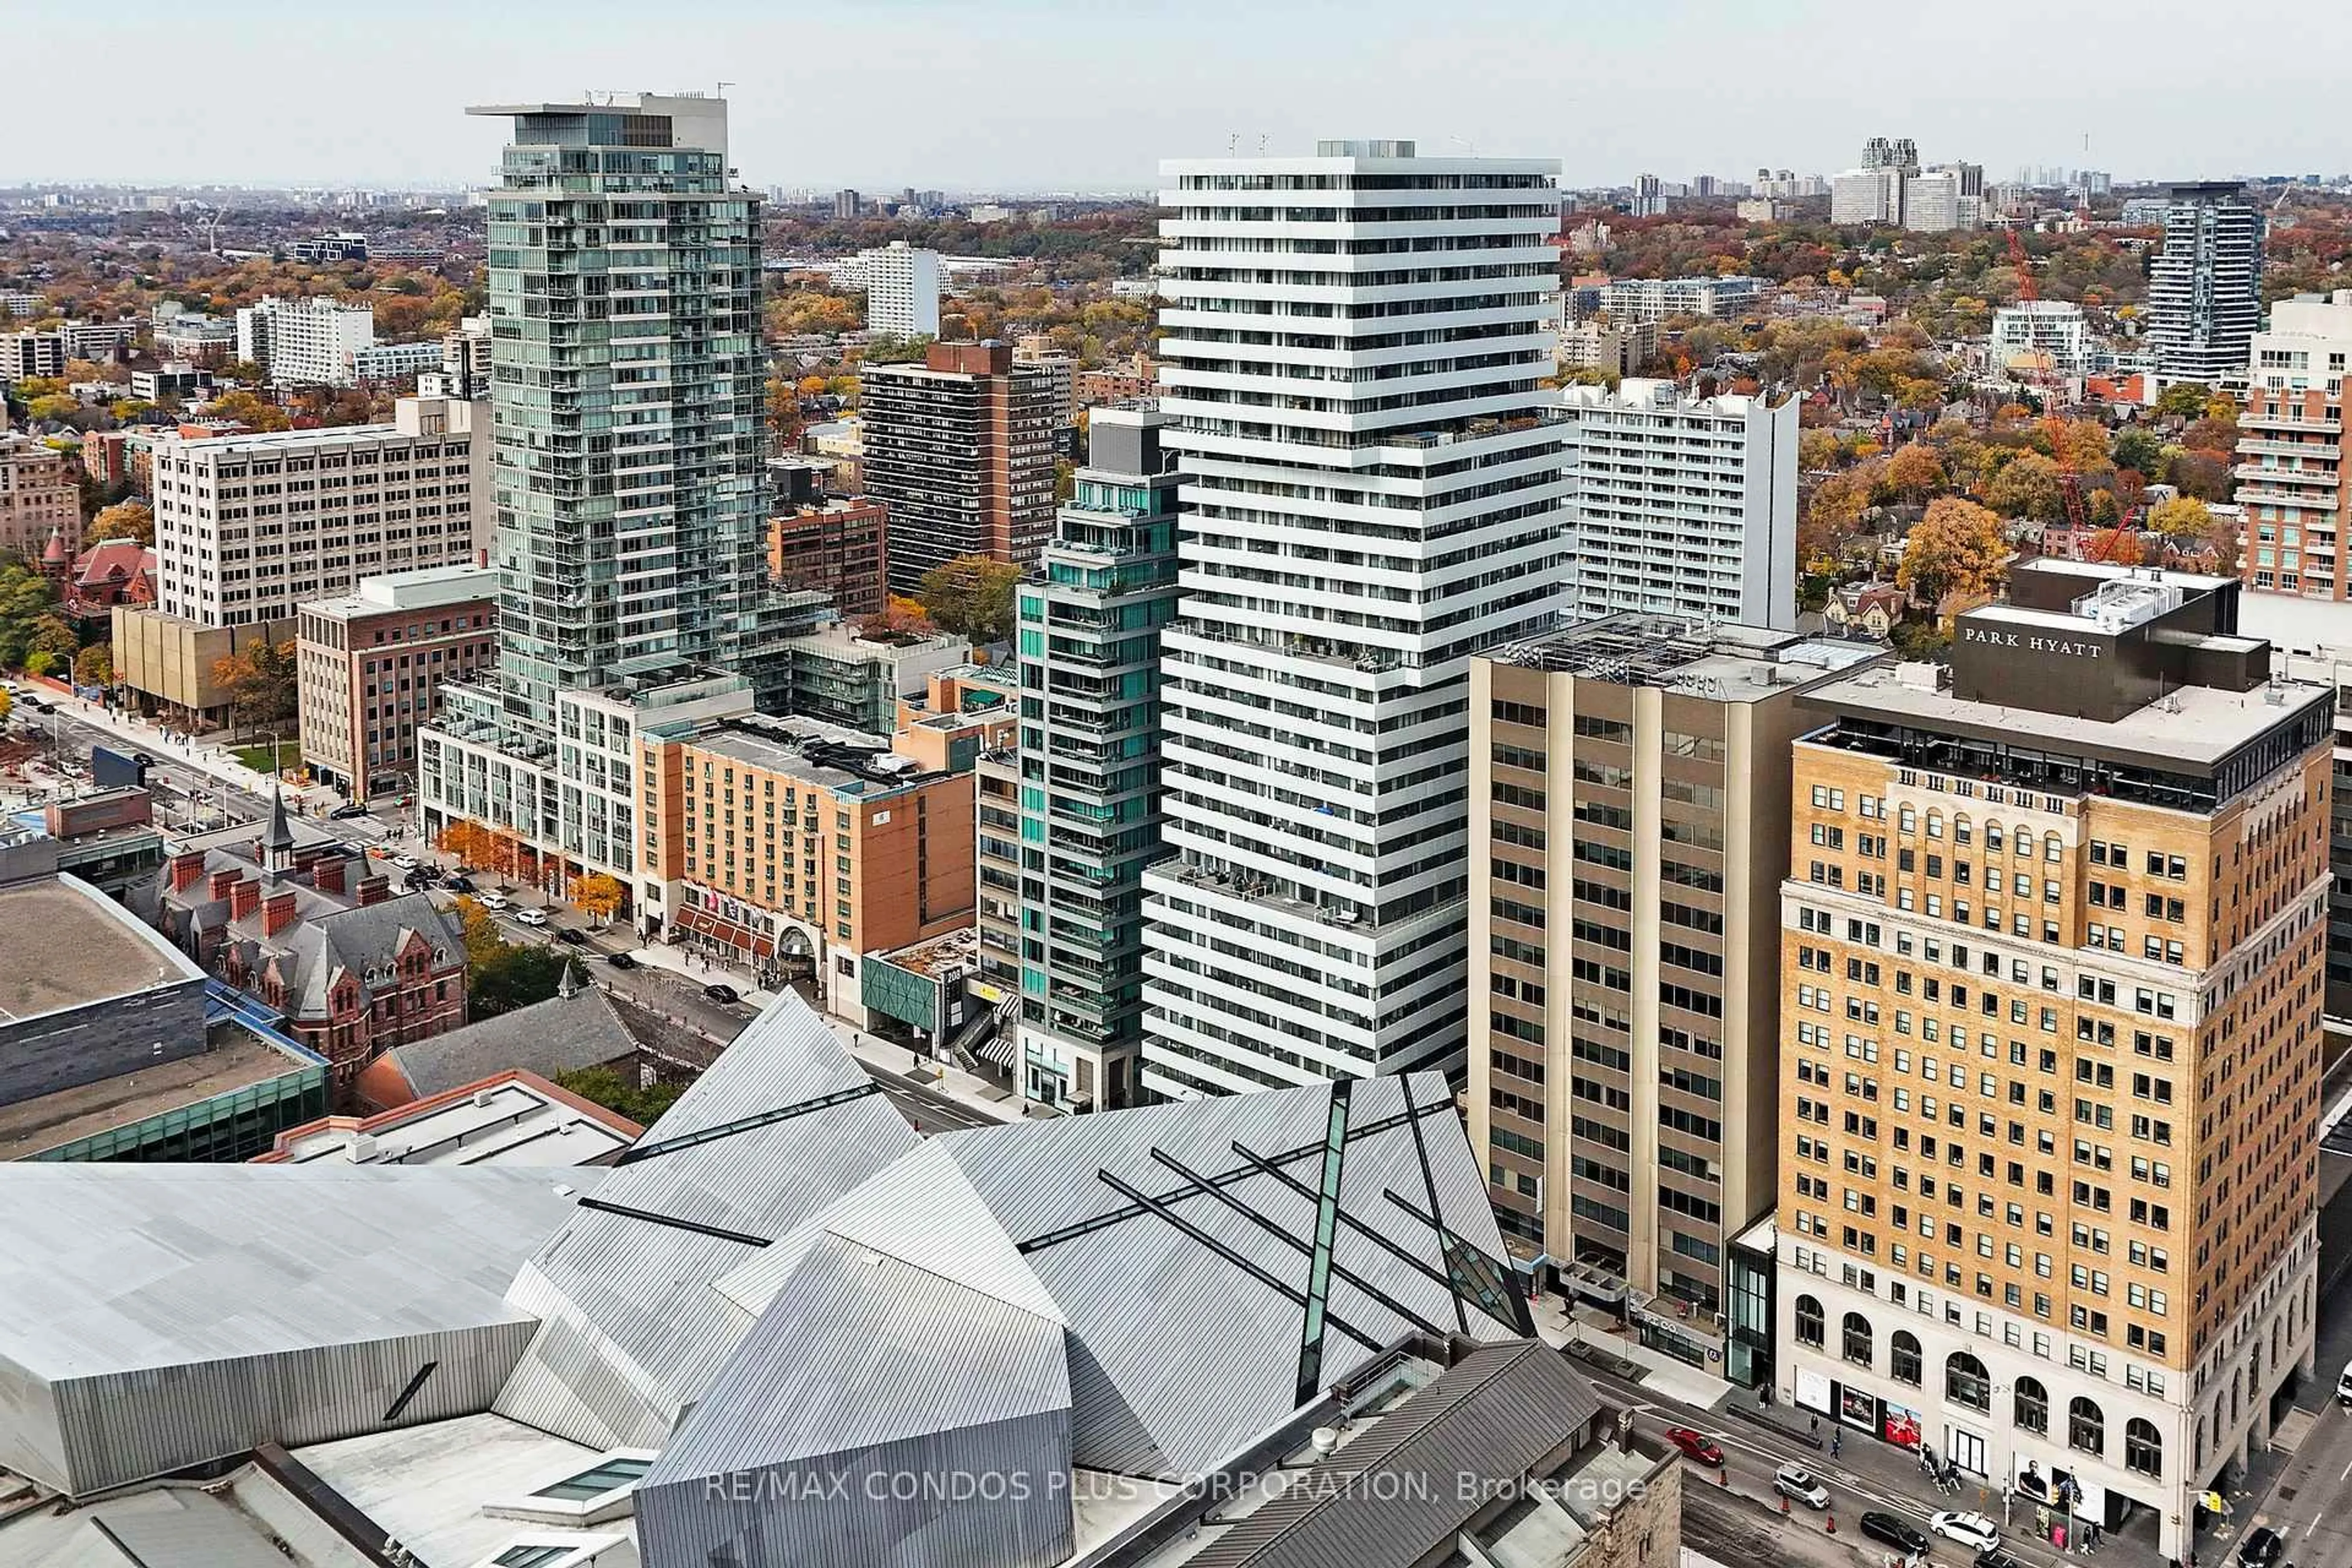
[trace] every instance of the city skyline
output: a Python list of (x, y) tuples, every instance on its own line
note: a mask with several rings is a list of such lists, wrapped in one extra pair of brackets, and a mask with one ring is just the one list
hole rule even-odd
[[(491, 10), (428, 0), (394, 30), (365, 13), (308, 15), (292, 29), (259, 0), (232, 0), (203, 34), (152, 47), (173, 20), (150, 0), (94, 14), (26, 17), (28, 58), (69, 49), (118, 62), (121, 110), (91, 118), (67, 73), (15, 83), (20, 124), (72, 126), (72, 134), (20, 145), (10, 177), (23, 181), (458, 188), (492, 180), (498, 145), (448, 110), (515, 92), (565, 99), (587, 84), (629, 91), (727, 90), (736, 108), (736, 165), (753, 186), (1140, 193), (1153, 188), (1160, 158), (1307, 152), (1321, 135), (1417, 136), (1425, 147), (1561, 159), (1564, 186), (1624, 184), (1641, 170), (1741, 177), (1760, 164), (1819, 172), (1845, 167), (1884, 116), (1851, 83), (1902, 84), (1901, 130), (1934, 158), (1965, 157), (2000, 174), (2027, 163), (2115, 168), (2120, 177), (2181, 178), (2329, 171), (2341, 153), (2316, 106), (2329, 61), (2352, 42), (2352, 15), (2315, 15), (2292, 57), (2277, 57), (2252, 30), (2205, 38), (2196, 52), (2147, 51), (2132, 76), (2052, 72), (2020, 80), (1959, 69), (1923, 79), (1916, 68), (2053, 30), (2047, 9), (2000, 3), (1958, 16), (1903, 16), (1854, 30), (1818, 4), (1756, 18), (1702, 0), (1601, 17), (1511, 13), (1479, 0), (1432, 28), (1423, 11), (1384, 0), (1350, 7), (1345, 29), (1323, 26), (1319, 4), (1249, 13), (1250, 48), (1233, 51), (1219, 0), (1181, 12), (1160, 0), (1100, 14), (1046, 0), (954, 7), (917, 0), (817, 17), (716, 11), (732, 42), (718, 54), (709, 26), (646, 35), (604, 6), (567, 7), (559, 31), (541, 0)], [(973, 136), (973, 84), (987, 79), (1099, 82), (1148, 59), (1156, 92), (1118, 93), (1118, 113), (1106, 118), (1095, 90), (1011, 96)], [(2147, 115), (2149, 100), (2260, 77), (2278, 114), (2220, 121)], [(207, 103), (181, 85), (260, 68), (275, 82), (268, 97)], [(2164, 0), (2128, 17), (2152, 36), (2196, 23), (2183, 0)], [(878, 85), (902, 100), (903, 113), (863, 113)], [(1657, 115), (1661, 79), (1688, 111)], [(793, 65), (814, 58), (859, 68), (810, 73)], [(2119, 6), (2096, 5), (2080, 19), (2125, 21)]]

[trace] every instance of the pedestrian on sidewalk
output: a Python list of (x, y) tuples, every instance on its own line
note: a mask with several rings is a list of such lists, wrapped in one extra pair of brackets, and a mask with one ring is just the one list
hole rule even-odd
[(1813, 1436), (1818, 1437), (1819, 1425), (1819, 1419), (1817, 1415), (1809, 1416), (1809, 1434)]
[(1839, 1456), (1842, 1441), (1842, 1430), (1833, 1430), (1830, 1447), (1830, 1453), (1832, 1458)]

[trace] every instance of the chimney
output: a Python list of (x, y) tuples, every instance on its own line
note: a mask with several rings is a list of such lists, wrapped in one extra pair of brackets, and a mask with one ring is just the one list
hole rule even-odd
[(247, 879), (237, 880), (229, 890), (231, 919), (241, 920), (249, 916), (258, 908), (261, 901), (261, 886), (257, 879)]
[(173, 892), (183, 891), (203, 875), (205, 857), (202, 851), (191, 851), (173, 856), (169, 863), (170, 888)]
[(273, 936), (294, 921), (296, 914), (296, 893), (289, 889), (272, 894), (262, 905), (264, 936)]
[(337, 894), (345, 893), (345, 858), (340, 855), (329, 854), (319, 858), (311, 868), (314, 885), (322, 891)]
[(209, 896), (215, 900), (228, 898), (241, 873), (234, 868), (215, 870), (212, 873), (209, 885)]
[(385, 901), (389, 896), (388, 879), (380, 874), (371, 874), (361, 879), (355, 890), (358, 905), (364, 907)]

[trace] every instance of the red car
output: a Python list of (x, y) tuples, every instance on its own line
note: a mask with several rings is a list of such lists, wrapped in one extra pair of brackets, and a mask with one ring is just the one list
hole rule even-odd
[(1719, 1447), (1705, 1435), (1686, 1427), (1675, 1426), (1665, 1429), (1664, 1436), (1686, 1457), (1710, 1466), (1720, 1467), (1724, 1465), (1724, 1455)]

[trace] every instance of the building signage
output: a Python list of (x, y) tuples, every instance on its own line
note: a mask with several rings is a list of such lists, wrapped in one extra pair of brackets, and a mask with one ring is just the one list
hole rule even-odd
[(1832, 1411), (1831, 1380), (1818, 1373), (1799, 1369), (1795, 1375), (1795, 1401), (1800, 1406), (1827, 1414)]
[(2001, 647), (2015, 648), (2042, 657), (2074, 658), (2098, 659), (2104, 656), (2104, 644), (2084, 638), (2022, 632), (1963, 623), (1960, 628), (1963, 641)]

